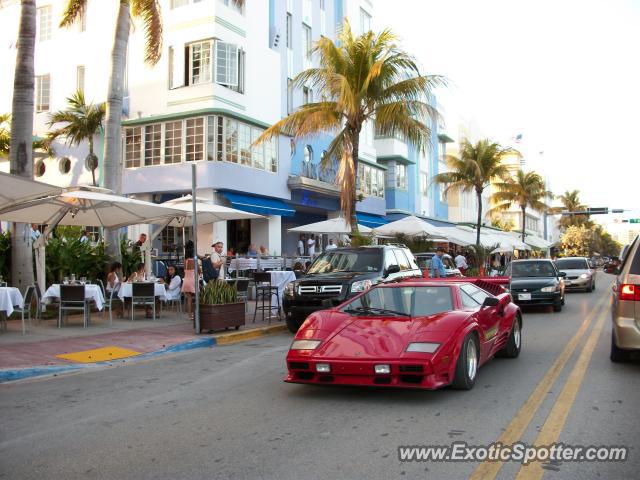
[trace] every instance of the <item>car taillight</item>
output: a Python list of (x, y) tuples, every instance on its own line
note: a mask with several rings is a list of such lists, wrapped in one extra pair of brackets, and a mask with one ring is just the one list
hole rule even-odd
[(619, 300), (636, 301), (640, 301), (640, 285), (630, 284), (620, 284), (618, 287), (618, 296)]

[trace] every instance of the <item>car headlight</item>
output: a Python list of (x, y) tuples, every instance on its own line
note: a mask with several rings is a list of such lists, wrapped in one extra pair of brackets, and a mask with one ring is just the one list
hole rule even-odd
[(295, 282), (291, 282), (287, 284), (284, 289), (284, 294), (288, 296), (294, 296), (295, 289), (296, 285)]
[(580, 278), (582, 279), (586, 279), (590, 276), (588, 274), (584, 273), (580, 275)]
[(351, 291), (352, 293), (361, 292), (368, 290), (372, 285), (372, 281), (368, 279), (366, 280), (358, 281), (354, 282), (351, 286)]
[(549, 286), (541, 288), (541, 292), (550, 293), (550, 292), (554, 292), (556, 291), (558, 287), (555, 285), (551, 285), (553, 286)]
[(303, 339), (299, 340), (294, 340), (291, 345), (290, 350), (315, 350), (319, 346), (322, 341), (320, 340), (310, 340)]
[(426, 342), (418, 342), (414, 343), (410, 343), (405, 351), (409, 352), (432, 353), (436, 351), (441, 344), (440, 343)]

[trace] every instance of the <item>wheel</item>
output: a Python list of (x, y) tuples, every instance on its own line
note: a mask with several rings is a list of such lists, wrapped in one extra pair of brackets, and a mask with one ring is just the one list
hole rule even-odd
[(553, 307), (553, 311), (557, 313), (562, 311), (563, 304), (563, 300), (558, 301), (560, 302), (554, 303)]
[(591, 281), (589, 286), (586, 291), (589, 293), (593, 292), (594, 288), (593, 281)]
[(291, 333), (296, 333), (299, 329), (304, 321), (304, 318), (295, 317), (291, 317), (287, 316), (286, 319), (286, 324), (288, 328)]
[(595, 290), (596, 288), (595, 280), (594, 282), (593, 280), (592, 290)]
[(473, 388), (475, 384), (479, 362), (479, 352), (478, 343), (474, 334), (470, 333), (465, 337), (456, 365), (455, 376), (451, 386), (456, 389), (469, 390)]
[(497, 352), (496, 356), (510, 358), (518, 358), (521, 348), (521, 335), (522, 321), (520, 317), (516, 316), (514, 319), (514, 321), (510, 335), (507, 343), (501, 350)]
[(615, 336), (612, 330), (611, 343), (610, 360), (615, 363), (620, 363), (625, 362), (628, 358), (628, 352), (617, 347), (615, 343)]

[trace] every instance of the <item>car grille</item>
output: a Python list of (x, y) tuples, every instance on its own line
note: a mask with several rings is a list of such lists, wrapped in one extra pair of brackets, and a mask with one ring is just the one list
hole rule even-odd
[(578, 279), (580, 277), (576, 276), (568, 276), (567, 279), (574, 280)]
[(315, 286), (303, 285), (298, 286), (298, 292), (300, 295), (311, 294), (319, 294), (317, 293), (326, 294), (337, 294), (341, 293), (342, 285), (321, 285)]
[(402, 373), (419, 372), (423, 372), (423, 366), (421, 365), (400, 365), (398, 370)]

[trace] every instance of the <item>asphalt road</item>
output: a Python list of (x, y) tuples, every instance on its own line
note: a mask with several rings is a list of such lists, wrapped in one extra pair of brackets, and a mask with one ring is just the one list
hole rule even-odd
[[(456, 440), (475, 445), (489, 444), (519, 429), (523, 433), (515, 438), (533, 444), (539, 435), (573, 445), (622, 445), (631, 447), (626, 463), (548, 463), (538, 473), (549, 479), (637, 479), (640, 466), (640, 389), (638, 385), (640, 361), (618, 366), (609, 362), (610, 320), (605, 306), (599, 311), (596, 304), (608, 294), (611, 277), (601, 274), (595, 293), (568, 293), (566, 307), (560, 315), (534, 309), (524, 311), (523, 350), (518, 360), (496, 359), (481, 368), (475, 389), (467, 392), (450, 390), (420, 391), (318, 387), (283, 384), (285, 354), (292, 337), (285, 334), (242, 344), (197, 351), (116, 367), (51, 378), (0, 385), (0, 478), (21, 479), (322, 479), (469, 478), (516, 478), (521, 465), (508, 462), (498, 470), (494, 464), (417, 462), (399, 462), (399, 445), (449, 445)], [(587, 326), (555, 382), (546, 382), (550, 369), (587, 318)], [(534, 470), (523, 469), (519, 478), (536, 478)], [(530, 401), (534, 392), (542, 392), (538, 408)]]

